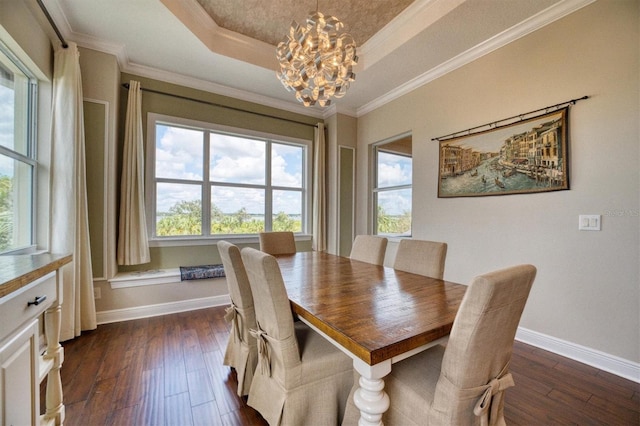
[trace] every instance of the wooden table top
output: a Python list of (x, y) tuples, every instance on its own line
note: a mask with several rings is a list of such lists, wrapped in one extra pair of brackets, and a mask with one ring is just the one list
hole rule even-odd
[(41, 254), (21, 255), (12, 255), (0, 256), (0, 297), (3, 297), (27, 285), (33, 281), (55, 270), (72, 261), (72, 255), (60, 255), (48, 253)]
[(293, 311), (316, 327), (366, 363), (372, 365), (392, 358), (448, 335), (466, 289), (465, 285), (458, 284), (357, 261), (344, 257), (315, 252), (300, 252), (293, 255), (276, 255), (281, 270)]

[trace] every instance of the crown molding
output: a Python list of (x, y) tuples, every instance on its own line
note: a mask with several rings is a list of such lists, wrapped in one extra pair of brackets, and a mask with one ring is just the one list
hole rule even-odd
[(196, 0), (159, 0), (162, 4), (212, 52), (271, 70), (275, 71), (279, 67), (275, 55), (275, 47), (267, 43), (220, 27)]
[(358, 108), (357, 113), (358, 117), (374, 110), (440, 77), (490, 53), (570, 14), (592, 3), (597, 0), (564, 0), (542, 11), (528, 19), (477, 45), (396, 88), (382, 96)]
[(120, 65), (121, 71), (165, 82), (208, 92), (270, 107), (290, 112), (318, 118), (323, 118), (323, 114), (322, 110), (305, 107), (301, 104), (280, 100), (246, 91), (191, 77), (133, 63), (128, 62)]
[(370, 38), (361, 48), (361, 61), (357, 70), (365, 70), (395, 50), (440, 19), (467, 0), (417, 0)]

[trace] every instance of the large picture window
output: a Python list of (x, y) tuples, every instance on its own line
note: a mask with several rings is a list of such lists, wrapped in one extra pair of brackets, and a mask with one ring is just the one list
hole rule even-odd
[(373, 191), (374, 209), (374, 233), (379, 235), (392, 236), (411, 236), (412, 172), (411, 138), (409, 137), (376, 146), (374, 150), (375, 158), (375, 178)]
[(26, 67), (0, 41), (0, 253), (16, 252), (32, 248), (34, 239), (34, 185), (37, 167), (35, 144), (37, 81)]
[(154, 114), (149, 114), (150, 143), (153, 148), (153, 160), (148, 163), (151, 167), (153, 192), (151, 212), (152, 239), (194, 239), (233, 235), (253, 235), (263, 231), (292, 231), (296, 233), (307, 233), (307, 217), (309, 198), (307, 189), (309, 142), (211, 125)]

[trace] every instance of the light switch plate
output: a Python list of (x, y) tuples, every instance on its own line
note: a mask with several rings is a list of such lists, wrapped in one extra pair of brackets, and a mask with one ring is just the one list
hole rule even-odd
[(579, 230), (600, 231), (601, 229), (601, 215), (579, 215)]

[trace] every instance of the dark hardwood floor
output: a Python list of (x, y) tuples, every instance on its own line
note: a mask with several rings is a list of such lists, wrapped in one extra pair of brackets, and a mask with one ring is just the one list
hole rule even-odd
[[(236, 378), (234, 372), (221, 364), (229, 328), (223, 319), (224, 306), (190, 312), (104, 325), (73, 340), (64, 343), (65, 357), (62, 373), (67, 426), (83, 425), (266, 425), (265, 421), (236, 394)], [(511, 368), (517, 386), (506, 391), (505, 415), (508, 425), (606, 425), (640, 425), (640, 385), (594, 368), (516, 341)]]

